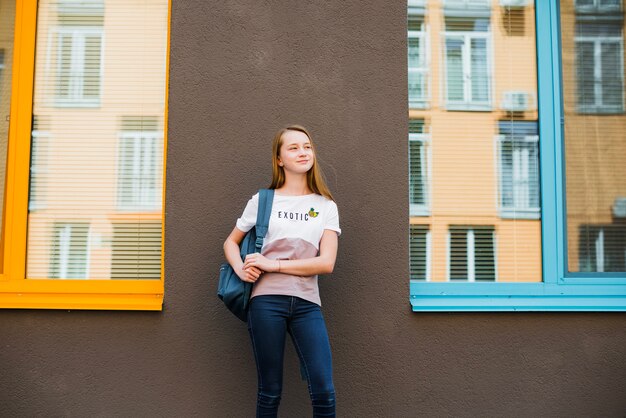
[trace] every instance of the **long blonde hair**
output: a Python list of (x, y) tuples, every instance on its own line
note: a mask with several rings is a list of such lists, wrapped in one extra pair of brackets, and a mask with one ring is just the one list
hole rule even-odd
[(315, 157), (312, 167), (307, 173), (307, 184), (310, 190), (329, 199), (335, 201), (325, 181), (322, 173), (317, 161), (317, 154), (310, 134), (304, 126), (296, 125), (290, 125), (279, 130), (274, 137), (272, 144), (272, 181), (269, 189), (276, 189), (282, 187), (285, 182), (285, 177), (284, 168), (279, 165), (279, 161), (280, 149), (283, 143), (283, 134), (289, 130), (302, 132), (308, 137)]

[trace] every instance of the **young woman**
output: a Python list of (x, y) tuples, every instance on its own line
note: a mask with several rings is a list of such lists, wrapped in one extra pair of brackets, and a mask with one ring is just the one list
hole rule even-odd
[(335, 395), (332, 377), (332, 366), (330, 346), (324, 319), (320, 307), (317, 275), (332, 273), (335, 263), (340, 231), (337, 207), (322, 177), (310, 135), (304, 127), (293, 125), (280, 130), (273, 139), (273, 176), (270, 188), (275, 190), (268, 231), (261, 253), (249, 254), (243, 263), (239, 254), (239, 245), (245, 234), (256, 224), (258, 193), (251, 198), (224, 245), (226, 258), (242, 280), (254, 283), (248, 314), (248, 327), (257, 366), (258, 378), (257, 417), (276, 417), (281, 397), (284, 347), (287, 332), (291, 337), (307, 377), (314, 417), (335, 417)]

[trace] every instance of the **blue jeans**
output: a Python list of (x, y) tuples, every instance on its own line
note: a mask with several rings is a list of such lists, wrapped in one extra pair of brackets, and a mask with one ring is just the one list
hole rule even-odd
[(316, 304), (294, 296), (272, 295), (263, 295), (252, 298), (248, 313), (248, 328), (251, 338), (257, 367), (258, 379), (257, 417), (276, 417), (281, 397), (282, 387), (284, 350), (286, 334), (290, 334), (306, 375), (313, 408), (313, 417), (335, 417), (335, 393), (332, 378), (332, 361), (329, 341), (325, 324), (320, 307)]

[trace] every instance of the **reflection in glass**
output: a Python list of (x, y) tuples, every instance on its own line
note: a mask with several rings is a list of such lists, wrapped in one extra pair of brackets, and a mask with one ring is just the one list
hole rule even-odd
[(409, 100), (410, 106), (421, 107), (425, 106), (427, 98), (428, 69), (427, 65), (426, 44), (426, 33), (424, 25), (424, 20), (418, 16), (410, 16), (408, 23), (408, 70)]
[[(0, 191), (3, 191), (5, 187), (6, 171), (6, 160), (8, 148), (8, 142), (11, 96), (11, 88), (14, 36), (15, 6), (15, 0), (0, 0)], [(2, 233), (4, 209), (4, 192), (0, 193), (0, 234)]]
[(426, 280), (430, 278), (430, 255), (429, 251), (430, 245), (430, 232), (427, 226), (421, 225), (412, 225), (409, 232), (410, 266), (410, 279), (415, 280)]
[(492, 35), (488, 19), (458, 16), (445, 18), (445, 56), (447, 95), (448, 105), (456, 109), (460, 109), (484, 106), (490, 106), (490, 81), (491, 77), (489, 43), (489, 39)]
[(35, 279), (161, 279), (161, 246), (165, 93), (165, 74), (168, 1), (77, 0), (39, 0), (38, 6), (31, 148), (27, 254), (27, 278)]
[(451, 280), (484, 281), (494, 281), (496, 276), (495, 265), (494, 233), (492, 227), (463, 227), (451, 226), (449, 233), (450, 248), (449, 252), (450, 266), (449, 276)]
[(563, 60), (564, 142), (565, 152), (568, 267), (569, 272), (603, 273), (626, 272), (626, 125), (626, 117), (624, 113), (624, 14), (622, 1), (589, 0), (585, 1), (561, 1), (562, 54)]
[[(542, 281), (538, 117), (536, 105), (536, 49), (534, 7), (530, 4), (516, 8), (501, 7), (498, 1), (483, 0), (439, 1), (420, 2), (408, 0), (409, 117), (408, 128), (410, 226), (409, 230), (410, 280), (469, 282), (517, 282)], [(417, 67), (428, 76), (429, 94), (421, 101), (414, 100), (421, 95), (415, 75)]]
[(500, 209), (503, 216), (507, 215), (515, 217), (518, 213), (526, 213), (529, 217), (534, 216), (539, 217), (540, 208), (539, 185), (539, 149), (537, 124), (533, 122), (513, 121), (500, 121), (499, 126), (498, 147), (500, 187)]
[(623, 55), (622, 22), (609, 21), (609, 22), (583, 20), (577, 23), (575, 41), (576, 56), (577, 102), (579, 112), (588, 113), (619, 113), (623, 111)]
[(429, 135), (424, 132), (424, 120), (415, 119), (410, 121), (409, 126), (409, 186), (410, 190), (409, 195), (410, 207), (410, 211), (412, 215), (427, 214), (428, 210), (428, 164), (429, 156), (428, 147)]

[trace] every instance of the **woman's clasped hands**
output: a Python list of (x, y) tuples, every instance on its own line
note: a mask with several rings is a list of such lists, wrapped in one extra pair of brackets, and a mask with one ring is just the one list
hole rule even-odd
[(244, 276), (240, 278), (244, 281), (253, 283), (257, 281), (261, 274), (276, 270), (278, 261), (276, 260), (271, 260), (258, 253), (253, 253), (246, 256), (242, 269)]

